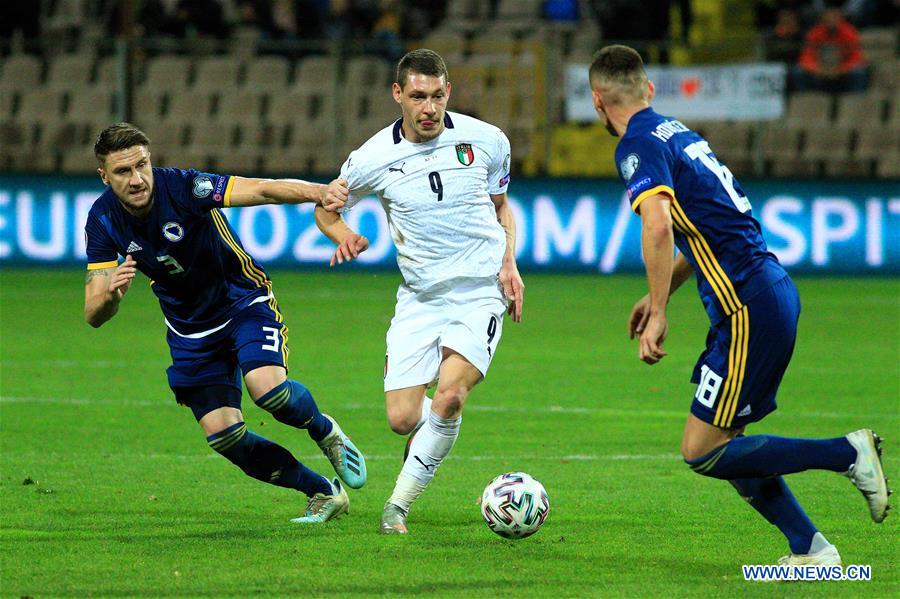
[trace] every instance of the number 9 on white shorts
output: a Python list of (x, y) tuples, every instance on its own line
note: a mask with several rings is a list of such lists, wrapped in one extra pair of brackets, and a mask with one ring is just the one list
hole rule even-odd
[(438, 376), (443, 348), (449, 348), (461, 354), (485, 376), (497, 349), (502, 332), (503, 316), (508, 306), (496, 278), (484, 279), (453, 279), (418, 294), (404, 285), (398, 289), (396, 310), (387, 335), (387, 351), (384, 387), (385, 391), (432, 383)]

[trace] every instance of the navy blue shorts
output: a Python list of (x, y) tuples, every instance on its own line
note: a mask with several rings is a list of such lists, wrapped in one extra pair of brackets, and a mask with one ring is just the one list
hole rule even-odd
[[(167, 370), (169, 385), (175, 392), (178, 403), (185, 403), (179, 398), (197, 396), (192, 390), (200, 387), (225, 386), (237, 389), (239, 395), (242, 389), (241, 375), (263, 366), (276, 365), (287, 368), (288, 354), (288, 329), (274, 300), (254, 304), (241, 311), (219, 331), (199, 338), (184, 337), (169, 329), (167, 337), (173, 364)], [(223, 398), (222, 406), (211, 406), (213, 409), (234, 403)]]
[(776, 409), (776, 393), (792, 356), (796, 338), (800, 307), (799, 295), (791, 279), (787, 276), (774, 285), (750, 299), (740, 310), (712, 326), (708, 334), (706, 348), (698, 360), (691, 381), (698, 385), (691, 407), (691, 413), (705, 422), (721, 428), (736, 428), (758, 421)]

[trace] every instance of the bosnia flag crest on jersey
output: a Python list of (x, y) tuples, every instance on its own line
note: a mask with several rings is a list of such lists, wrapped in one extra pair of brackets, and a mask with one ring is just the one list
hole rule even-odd
[(471, 143), (461, 143), (456, 145), (457, 157), (460, 163), (466, 166), (471, 165), (474, 159), (474, 154)]

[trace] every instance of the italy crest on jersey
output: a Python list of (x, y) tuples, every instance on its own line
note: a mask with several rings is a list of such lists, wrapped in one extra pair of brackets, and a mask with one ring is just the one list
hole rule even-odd
[(474, 159), (474, 152), (471, 144), (467, 143), (461, 143), (456, 145), (457, 158), (462, 165), (468, 166), (472, 164)]

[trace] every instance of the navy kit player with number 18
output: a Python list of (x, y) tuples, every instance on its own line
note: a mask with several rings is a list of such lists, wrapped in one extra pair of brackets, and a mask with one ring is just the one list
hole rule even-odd
[(109, 188), (94, 202), (85, 224), (88, 264), (84, 318), (96, 328), (113, 318), (138, 269), (148, 277), (162, 309), (172, 360), (167, 376), (177, 402), (190, 408), (204, 431), (209, 445), (252, 477), (268, 483), (301, 491), (309, 498), (305, 514), (293, 522), (318, 524), (347, 512), (348, 497), (338, 478), (330, 481), (299, 463), (288, 450), (246, 428), (241, 410), (241, 373), (252, 400), (282, 423), (306, 430), (331, 462), (343, 483), (357, 489), (366, 482), (364, 458), (332, 418), (321, 413), (307, 387), (287, 377), (288, 333), (266, 272), (245, 250), (220, 210), (224, 207), (279, 203), (322, 202), (326, 186), (295, 180), (273, 180), (223, 176), (195, 171), (151, 167), (148, 136), (132, 125), (120, 122), (101, 131), (94, 148), (101, 179)]
[[(614, 45), (599, 50), (589, 71), (594, 107), (610, 133), (621, 138), (616, 150), (616, 161), (629, 198), (642, 223), (642, 247), (650, 292), (635, 304), (629, 319), (629, 334), (639, 336), (639, 358), (652, 366), (666, 355), (662, 345), (667, 335), (666, 308), (670, 294), (696, 273), (698, 290), (711, 323), (706, 348), (698, 360), (692, 381), (698, 385), (684, 432), (681, 451), (686, 462), (697, 474), (728, 480), (755, 509), (787, 537), (791, 553), (780, 561), (789, 564), (841, 564), (838, 552), (812, 524), (781, 476), (816, 468), (845, 474), (866, 498), (873, 521), (881, 522), (887, 514), (889, 493), (880, 458), (879, 438), (868, 428), (834, 439), (805, 439), (743, 434), (747, 425), (759, 421), (776, 408), (775, 395), (794, 349), (800, 305), (797, 289), (774, 255), (768, 252), (759, 224), (752, 216), (750, 203), (726, 166), (718, 162), (706, 141), (679, 121), (656, 113), (649, 106), (655, 92), (637, 52), (628, 46)], [(673, 259), (675, 245), (680, 253)]]

